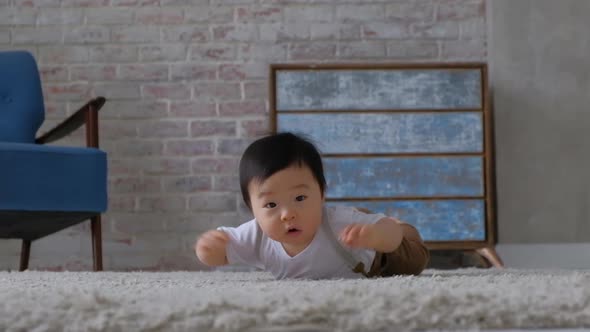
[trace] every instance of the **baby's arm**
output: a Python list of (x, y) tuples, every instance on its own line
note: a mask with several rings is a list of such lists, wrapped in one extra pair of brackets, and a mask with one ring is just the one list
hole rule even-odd
[(385, 217), (372, 224), (352, 224), (345, 227), (340, 236), (341, 241), (346, 245), (355, 248), (367, 248), (386, 253), (395, 251), (400, 245), (404, 236), (404, 230), (400, 221), (390, 217)]
[(373, 249), (379, 253), (387, 254), (387, 264), (393, 267), (388, 269), (388, 273), (401, 275), (410, 274), (416, 275), (421, 273), (426, 267), (430, 259), (430, 255), (417, 229), (409, 224), (402, 222), (390, 217), (386, 217), (379, 220), (374, 224), (359, 224), (359, 223), (348, 225), (342, 232), (340, 236), (343, 243), (351, 247), (357, 247)]
[(229, 235), (223, 231), (217, 230), (212, 230), (205, 233), (200, 237), (195, 245), (195, 251), (198, 258), (205, 264), (209, 266), (220, 266), (228, 264), (226, 249), (227, 245), (230, 240)]

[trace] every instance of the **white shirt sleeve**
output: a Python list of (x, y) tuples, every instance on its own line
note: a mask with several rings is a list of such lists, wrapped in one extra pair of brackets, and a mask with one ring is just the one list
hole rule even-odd
[(237, 227), (218, 227), (217, 229), (225, 232), (229, 235), (230, 240), (226, 248), (226, 253), (229, 264), (239, 264), (263, 268), (260, 258), (260, 253), (256, 250), (261, 248), (256, 248), (257, 237), (262, 236), (262, 232), (258, 232), (258, 225), (254, 219)]
[(364, 213), (351, 206), (337, 206), (333, 208), (331, 216), (330, 221), (333, 226), (334, 230), (338, 235), (347, 225), (355, 223), (362, 224), (373, 224), (383, 218), (388, 217), (384, 214), (380, 213), (372, 213), (370, 214)]

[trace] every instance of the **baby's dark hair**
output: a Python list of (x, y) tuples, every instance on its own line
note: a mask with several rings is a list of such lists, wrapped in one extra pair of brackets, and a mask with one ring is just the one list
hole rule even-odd
[(321, 157), (316, 147), (308, 140), (292, 133), (279, 133), (264, 137), (255, 141), (246, 149), (241, 158), (239, 168), (240, 186), (244, 202), (251, 210), (251, 202), (248, 190), (248, 186), (252, 180), (263, 181), (280, 171), (294, 165), (309, 167), (312, 173), (319, 185), (323, 196), (326, 186)]

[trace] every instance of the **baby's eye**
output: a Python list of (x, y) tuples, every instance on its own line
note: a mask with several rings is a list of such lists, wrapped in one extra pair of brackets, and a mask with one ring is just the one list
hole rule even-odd
[(304, 195), (300, 195), (296, 197), (296, 200), (299, 201), (303, 201), (308, 197)]
[(270, 202), (265, 205), (263, 206), (266, 208), (272, 208), (276, 207), (276, 203), (272, 202)]

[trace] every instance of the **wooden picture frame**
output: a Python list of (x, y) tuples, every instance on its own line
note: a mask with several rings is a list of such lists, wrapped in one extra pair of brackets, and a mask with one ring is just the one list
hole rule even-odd
[(377, 63), (373, 64), (274, 64), (270, 65), (269, 90), (271, 132), (290, 131), (304, 135), (314, 141), (322, 154), (328, 185), (326, 196), (327, 204), (345, 204), (367, 208), (375, 212), (384, 212), (416, 226), (424, 238), (429, 249), (475, 250), (495, 266), (502, 266), (502, 262), (495, 250), (496, 238), (495, 191), (493, 126), (488, 85), (488, 69), (485, 63)]

